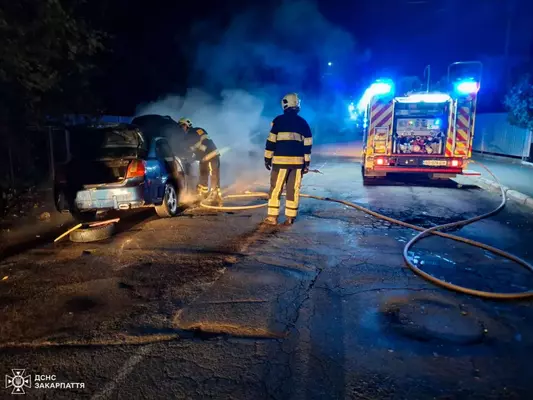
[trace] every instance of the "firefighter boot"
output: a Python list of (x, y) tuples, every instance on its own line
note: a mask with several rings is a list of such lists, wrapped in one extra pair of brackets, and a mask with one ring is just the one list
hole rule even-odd
[(267, 216), (263, 221), (262, 223), (268, 225), (277, 225), (278, 222), (276, 217), (274, 216)]
[(202, 185), (198, 184), (200, 185), (197, 185), (197, 196), (199, 201), (201, 201), (205, 200), (208, 196), (208, 189), (206, 186)]
[(207, 204), (212, 206), (219, 207), (223, 206), (223, 202), (220, 188), (216, 188), (212, 189), (207, 198), (206, 201)]
[(284, 220), (284, 225), (287, 226), (293, 225), (295, 222), (296, 218), (292, 217), (286, 217), (285, 222)]

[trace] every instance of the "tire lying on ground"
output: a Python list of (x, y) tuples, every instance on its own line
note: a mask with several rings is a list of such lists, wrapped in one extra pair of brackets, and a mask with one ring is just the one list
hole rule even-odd
[(107, 239), (113, 235), (115, 231), (115, 223), (110, 223), (108, 224), (94, 227), (80, 228), (70, 233), (69, 237), (72, 242), (82, 243), (98, 241), (102, 240)]

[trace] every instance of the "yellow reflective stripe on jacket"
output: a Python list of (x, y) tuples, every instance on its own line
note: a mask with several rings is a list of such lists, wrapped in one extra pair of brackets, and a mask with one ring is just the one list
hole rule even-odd
[(291, 141), (289, 140), (297, 141), (301, 142), (303, 140), (303, 136), (301, 134), (294, 132), (278, 132), (277, 136), (277, 140), (280, 141)]
[(215, 150), (209, 153), (205, 156), (202, 159), (203, 162), (208, 161), (217, 156), (220, 154), (218, 150)]
[(308, 138), (304, 138), (304, 145), (307, 146), (311, 146), (313, 142), (312, 137), (306, 137)]
[(206, 133), (203, 129), (199, 128), (196, 131), (197, 134), (201, 136), (202, 135), (206, 134)]
[(274, 153), (274, 152), (269, 150), (265, 150), (264, 157), (270, 159), (273, 157)]
[(311, 158), (311, 155), (309, 154), (305, 154), (304, 157), (305, 162), (310, 162)]
[(296, 165), (300, 165), (304, 163), (304, 157), (296, 156), (274, 156), (273, 159), (273, 164), (277, 164)]
[[(197, 141), (193, 147), (193, 148), (197, 149), (201, 149), (203, 146), (205, 149), (205, 145), (202, 144), (203, 141), (208, 139), (210, 138), (206, 135), (203, 135), (198, 142)], [(205, 150), (206, 149), (202, 150), (205, 151)]]
[(267, 139), (269, 141), (275, 143), (277, 140), (277, 138), (276, 134), (272, 133), (270, 133)]

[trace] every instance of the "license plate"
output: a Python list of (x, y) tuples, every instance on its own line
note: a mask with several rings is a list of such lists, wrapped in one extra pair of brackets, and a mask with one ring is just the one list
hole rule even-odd
[(423, 165), (428, 166), (447, 166), (447, 161), (445, 160), (423, 160)]

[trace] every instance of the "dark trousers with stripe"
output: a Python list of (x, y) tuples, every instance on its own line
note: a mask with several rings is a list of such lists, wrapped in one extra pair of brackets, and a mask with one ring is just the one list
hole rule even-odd
[(278, 217), (280, 209), (280, 199), (284, 186), (286, 190), (285, 217), (294, 218), (297, 216), (300, 196), (300, 190), (302, 178), (302, 168), (281, 168), (274, 165), (271, 172), (270, 189), (268, 205), (268, 216)]
[(200, 194), (207, 194), (209, 191), (209, 178), (211, 185), (211, 190), (220, 189), (220, 158), (221, 157), (217, 156), (207, 161), (201, 161), (199, 167), (199, 177), (198, 190)]

